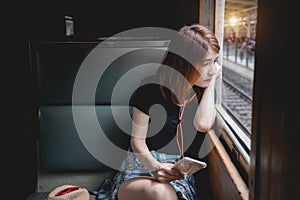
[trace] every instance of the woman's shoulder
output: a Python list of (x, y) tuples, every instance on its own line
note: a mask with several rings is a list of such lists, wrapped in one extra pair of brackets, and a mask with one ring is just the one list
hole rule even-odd
[(146, 84), (141, 84), (135, 91), (132, 97), (132, 98), (136, 98), (146, 100), (151, 100), (157, 99), (161, 97), (161, 94), (160, 85), (156, 83), (144, 83)]
[(139, 86), (136, 91), (142, 92), (145, 95), (149, 93), (152, 94), (150, 93), (155, 94), (157, 94), (157, 92), (160, 92), (160, 86), (158, 77), (153, 75), (154, 76), (150, 76), (145, 78), (141, 81)]
[(150, 107), (155, 104), (160, 104), (164, 105), (164, 99), (163, 99), (159, 84), (154, 82), (142, 82), (139, 87), (136, 89), (131, 97), (130, 101), (130, 105), (138, 108), (145, 113), (148, 114)]

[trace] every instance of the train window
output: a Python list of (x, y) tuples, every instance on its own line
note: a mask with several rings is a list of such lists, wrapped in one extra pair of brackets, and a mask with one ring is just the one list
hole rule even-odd
[(257, 0), (250, 0), (242, 1), (238, 0), (236, 1), (225, 1), (224, 11), (223, 36), (222, 47), (223, 47), (221, 60), (222, 68), (222, 79), (220, 82), (218, 89), (220, 93), (219, 102), (217, 105), (218, 117), (218, 128), (220, 135), (220, 139), (224, 144), (245, 181), (246, 183), (248, 179), (250, 160), (250, 154), (249, 156), (251, 142), (250, 138), (251, 134), (252, 108), (252, 94), (254, 70), (256, 23)]

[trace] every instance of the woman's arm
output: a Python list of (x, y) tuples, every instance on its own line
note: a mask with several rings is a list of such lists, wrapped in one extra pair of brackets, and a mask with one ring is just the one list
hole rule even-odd
[(172, 169), (173, 164), (167, 164), (158, 162), (151, 154), (146, 143), (146, 139), (147, 133), (148, 128), (149, 116), (144, 113), (138, 109), (134, 107), (133, 110), (132, 131), (131, 136), (131, 147), (136, 156), (139, 160), (148, 170), (152, 172), (156, 179), (161, 182), (170, 182), (170, 181), (183, 178), (183, 174), (179, 173), (176, 169)]
[(134, 107), (133, 110), (133, 117), (132, 124), (131, 139), (130, 141), (132, 150), (136, 155), (137, 157), (144, 166), (151, 171), (158, 169), (160, 165), (160, 162), (159, 162), (153, 158), (153, 157), (150, 153), (147, 145), (146, 144), (147, 131), (148, 129), (149, 116), (144, 113), (138, 109)]
[(222, 67), (217, 63), (215, 63), (216, 67), (216, 72), (207, 88), (206, 87), (204, 91), (202, 97), (198, 106), (196, 112), (193, 123), (197, 130), (197, 131), (202, 132), (207, 132), (212, 127), (215, 122), (216, 115), (215, 102), (215, 81), (221, 76), (222, 72)]
[(200, 102), (197, 108), (193, 123), (198, 132), (207, 132), (213, 125), (215, 121), (216, 114), (215, 105), (215, 97), (214, 90), (215, 82), (215, 78), (213, 78), (211, 82), (207, 88), (205, 89)]

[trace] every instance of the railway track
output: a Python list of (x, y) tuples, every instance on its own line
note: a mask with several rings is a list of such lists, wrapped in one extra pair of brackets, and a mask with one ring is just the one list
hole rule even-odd
[(244, 77), (240, 74), (238, 74), (224, 67), (223, 70), (223, 78), (222, 99), (222, 103), (225, 108), (233, 118), (236, 121), (250, 134), (251, 132), (252, 107), (252, 81)]

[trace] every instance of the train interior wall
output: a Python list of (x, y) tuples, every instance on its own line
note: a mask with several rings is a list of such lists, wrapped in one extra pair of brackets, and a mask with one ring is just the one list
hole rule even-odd
[[(195, 0), (186, 2), (178, 0), (175, 1), (148, 1), (144, 2), (138, 1), (83, 1), (78, 2), (70, 1), (54, 1), (50, 2), (32, 1), (13, 3), (6, 3), (5, 8), (10, 12), (2, 17), (4, 29), (3, 33), (5, 37), (3, 47), (5, 51), (3, 55), (5, 66), (2, 71), (6, 79), (2, 79), (2, 83), (4, 97), (4, 111), (3, 115), (5, 119), (2, 128), (5, 138), (5, 142), (8, 148), (4, 150), (5, 170), (12, 176), (7, 176), (7, 192), (14, 195), (14, 199), (23, 199), (36, 190), (36, 181), (37, 159), (36, 154), (37, 124), (34, 123), (34, 112), (35, 104), (32, 91), (31, 74), (29, 62), (28, 41), (91, 41), (95, 40), (99, 37), (108, 37), (126, 30), (134, 28), (147, 26), (162, 27), (176, 30), (183, 25), (198, 21), (199, 12), (198, 14), (199, 2)], [(74, 20), (75, 35), (70, 37), (65, 37), (64, 15), (72, 16)], [(10, 187), (18, 184), (17, 188)]]
[(295, 6), (291, 0), (286, 1), (278, 0), (275, 1), (269, 0), (258, 1), (257, 37), (255, 73), (253, 112), (250, 160), (251, 158), (249, 183), (250, 195), (249, 200), (257, 199), (264, 200), (300, 199), (299, 183), (300, 177), (300, 161), (299, 156), (300, 148), (298, 136), (299, 132), (299, 96), (296, 91), (299, 91), (299, 75), (291, 72), (298, 68), (296, 62), (291, 59), (299, 56), (299, 51), (291, 50), (299, 47), (299, 40), (294, 37), (296, 33), (296, 27), (295, 20), (299, 15), (299, 7)]

